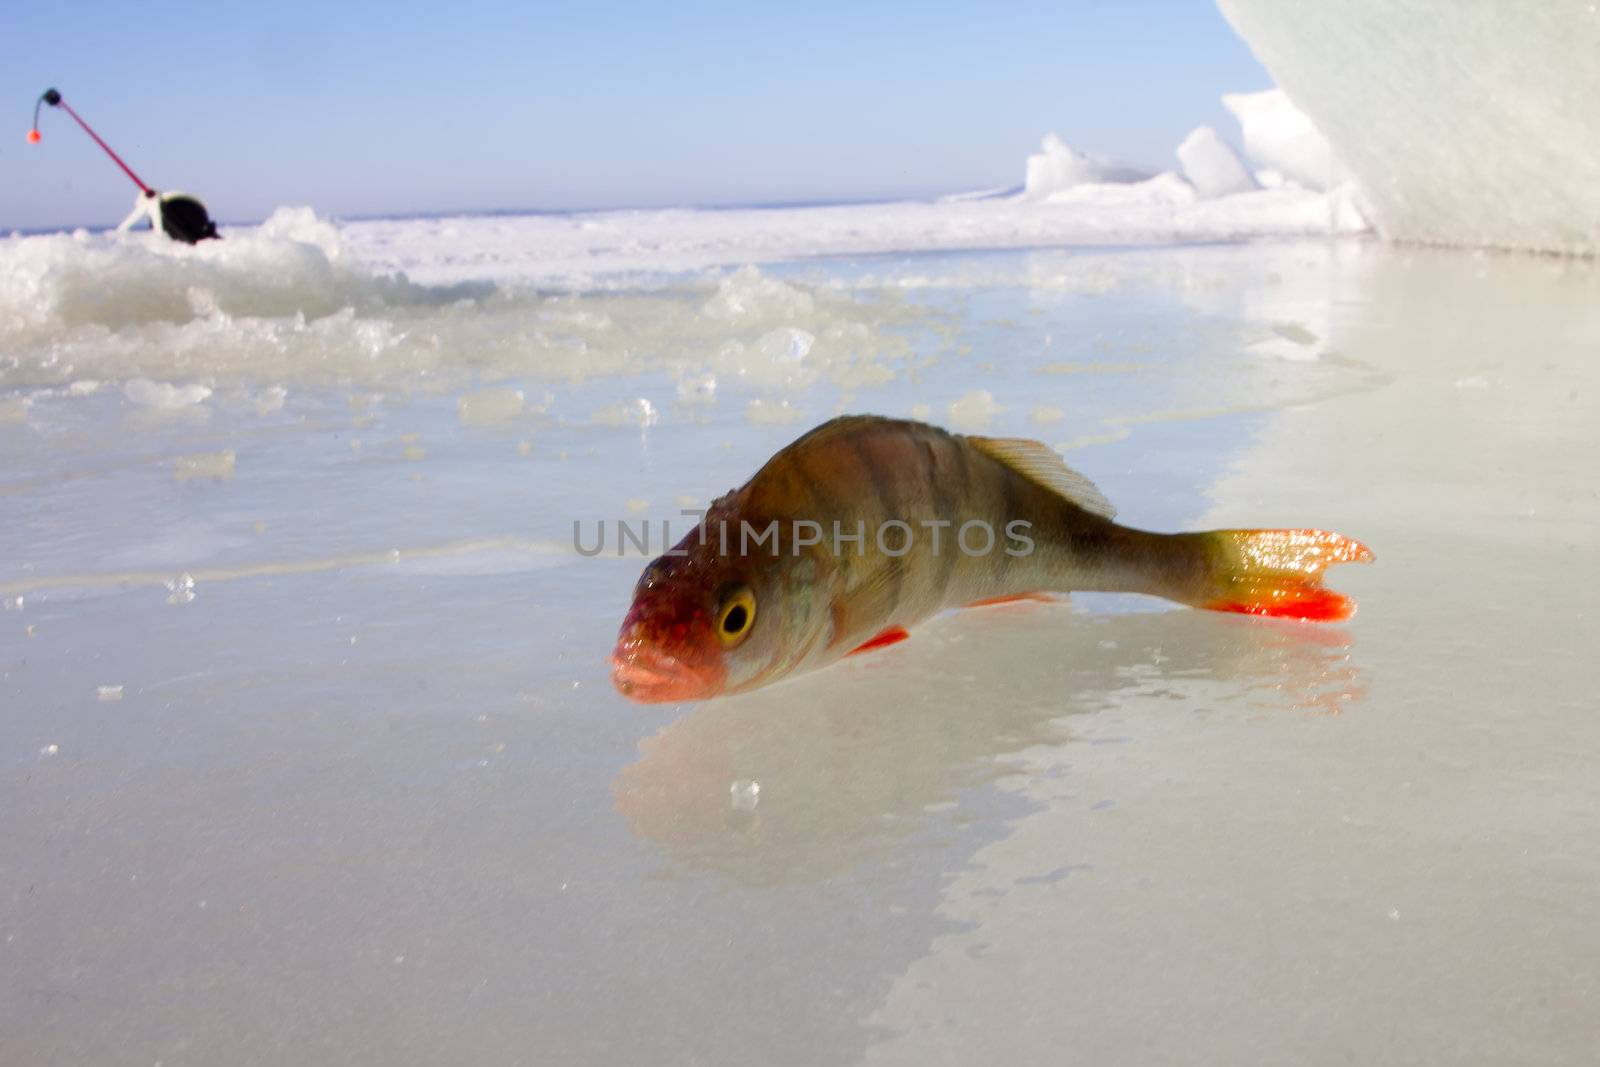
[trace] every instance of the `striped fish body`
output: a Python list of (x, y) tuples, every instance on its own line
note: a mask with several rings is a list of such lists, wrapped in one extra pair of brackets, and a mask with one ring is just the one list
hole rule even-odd
[[(853, 417), (826, 423), (774, 456), (731, 501), (733, 512), (759, 526), (776, 520), (780, 534), (809, 519), (823, 525), (823, 543), (809, 547), (805, 573), (826, 592), (829, 634), (817, 651), (819, 661), (845, 654), (890, 627), (908, 628), (941, 611), (980, 600), (1051, 589), (1098, 588), (1121, 528), (1106, 518), (1028, 478), (980, 449), (973, 440), (926, 424), (875, 417)], [(778, 557), (792, 552), (794, 536)]]
[(1317, 531), (1218, 531), (1194, 534), (1157, 534), (1120, 526), (1099, 490), (1038, 442), (957, 435), (922, 423), (871, 416), (849, 416), (819, 426), (773, 456), (748, 483), (713, 504), (701, 529), (647, 568), (619, 637), (612, 675), (620, 691), (638, 700), (677, 700), (746, 690), (832, 662), (864, 646), (897, 638), (919, 622), (946, 609), (1039, 592), (1089, 590), (1147, 592), (1199, 606), (1303, 617), (1343, 617), (1349, 603), (1321, 587), (1317, 578), (1328, 563), (1371, 556), (1356, 542)]

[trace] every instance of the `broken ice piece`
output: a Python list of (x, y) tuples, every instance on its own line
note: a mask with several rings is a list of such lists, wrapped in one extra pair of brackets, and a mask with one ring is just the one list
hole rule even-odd
[(753, 811), (759, 802), (760, 786), (756, 780), (733, 780), (730, 786), (730, 800), (732, 808), (739, 811)]
[(175, 578), (166, 580), (164, 584), (169, 593), (167, 603), (171, 605), (182, 605), (192, 602), (195, 597), (195, 581), (189, 573), (182, 573)]
[(178, 481), (185, 482), (195, 479), (229, 480), (234, 476), (236, 455), (231, 449), (217, 453), (203, 453), (177, 457), (175, 464), (175, 476)]

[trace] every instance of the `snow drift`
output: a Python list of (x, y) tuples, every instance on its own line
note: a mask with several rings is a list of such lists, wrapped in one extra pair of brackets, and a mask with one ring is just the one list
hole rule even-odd
[(1056, 133), (1050, 133), (1043, 138), (1040, 152), (1030, 155), (1026, 162), (1024, 193), (1028, 198), (1039, 199), (1085, 184), (1138, 182), (1151, 176), (1147, 173), (1098, 155), (1081, 151), (1064, 142)]

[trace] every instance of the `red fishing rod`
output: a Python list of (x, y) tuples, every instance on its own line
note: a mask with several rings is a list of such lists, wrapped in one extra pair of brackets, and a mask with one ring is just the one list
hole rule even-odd
[(30, 143), (38, 144), (42, 136), (38, 128), (39, 109), (44, 104), (64, 109), (78, 124), (146, 195), (150, 195), (153, 191), (89, 125), (71, 106), (67, 104), (56, 89), (50, 88), (44, 92), (36, 103), (33, 126), (28, 133), (27, 138)]
[(28, 143), (38, 144), (42, 137), (38, 128), (40, 109), (45, 104), (64, 110), (133, 182), (140, 190), (148, 211), (137, 210), (119, 229), (128, 227), (143, 213), (148, 215), (153, 227), (162, 231), (175, 240), (190, 244), (220, 236), (204, 205), (197, 198), (180, 193), (160, 194), (141, 179), (131, 168), (62, 97), (56, 89), (50, 88), (41, 95), (35, 105), (33, 124), (27, 135)]

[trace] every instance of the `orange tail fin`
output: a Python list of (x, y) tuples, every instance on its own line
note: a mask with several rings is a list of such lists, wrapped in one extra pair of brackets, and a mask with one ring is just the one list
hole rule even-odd
[(1372, 552), (1359, 542), (1332, 532), (1306, 529), (1226, 530), (1200, 535), (1210, 539), (1216, 563), (1215, 578), (1204, 597), (1192, 601), (1196, 606), (1211, 610), (1319, 621), (1339, 621), (1350, 617), (1356, 608), (1349, 598), (1321, 586), (1322, 573), (1331, 565), (1349, 562), (1369, 562), (1374, 558)]

